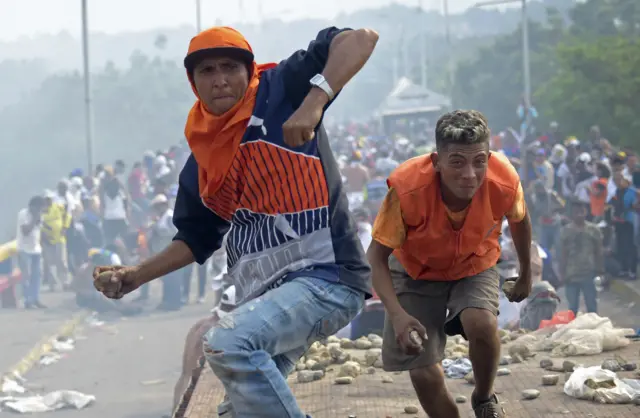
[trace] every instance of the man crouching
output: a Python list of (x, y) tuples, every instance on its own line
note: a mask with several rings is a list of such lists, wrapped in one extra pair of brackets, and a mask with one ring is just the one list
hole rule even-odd
[(503, 217), (507, 217), (520, 264), (520, 274), (510, 299), (518, 302), (526, 298), (531, 289), (531, 227), (518, 174), (505, 157), (489, 150), (490, 131), (484, 116), (476, 111), (454, 111), (441, 117), (437, 124), (435, 136), (437, 152), (411, 159), (400, 165), (387, 180), (389, 190), (373, 226), (373, 241), (367, 252), (373, 271), (373, 285), (387, 311), (384, 331), (383, 362), (387, 371), (409, 371), (413, 385), (423, 408), (430, 418), (455, 418), (460, 416), (455, 403), (446, 388), (441, 364), (447, 335), (461, 334), (468, 339), (476, 386), (472, 396), (472, 406), (477, 418), (504, 417), (505, 413), (493, 391), (493, 385), (499, 361), (500, 343), (497, 331), (497, 319), (499, 300), (499, 277), (495, 267), (500, 255), (499, 236)]

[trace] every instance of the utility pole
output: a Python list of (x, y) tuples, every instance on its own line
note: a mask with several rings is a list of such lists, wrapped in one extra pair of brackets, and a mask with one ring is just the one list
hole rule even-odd
[(196, 0), (196, 32), (199, 33), (202, 31), (201, 12), (201, 0)]
[(531, 83), (530, 51), (529, 36), (527, 0), (495, 0), (477, 3), (474, 7), (481, 7), (493, 5), (499, 5), (515, 3), (517, 2), (521, 4), (522, 47), (523, 67), (523, 95), (525, 110), (524, 108), (525, 119), (521, 125), (521, 129), (520, 133), (522, 141), (520, 145), (521, 151), (521, 165), (523, 169), (521, 171), (522, 183), (526, 186), (528, 178), (528, 171), (527, 167), (528, 163), (528, 153), (526, 137), (527, 130), (532, 122), (529, 108), (532, 106), (531, 97), (532, 92)]
[(444, 20), (444, 32), (445, 42), (447, 49), (447, 55), (446, 59), (447, 67), (447, 94), (452, 105), (453, 103), (453, 72), (452, 49), (450, 33), (450, 24), (449, 5), (448, 0), (442, 0), (442, 9)]
[(82, 27), (82, 46), (83, 60), (84, 92), (85, 104), (84, 108), (85, 114), (85, 135), (87, 159), (88, 175), (93, 175), (93, 169), (94, 165), (93, 156), (93, 121), (92, 100), (90, 76), (89, 47), (88, 17), (87, 8), (87, 0), (81, 0)]

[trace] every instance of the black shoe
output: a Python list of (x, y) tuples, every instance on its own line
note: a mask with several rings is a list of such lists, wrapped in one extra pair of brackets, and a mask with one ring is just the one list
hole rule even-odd
[(488, 400), (481, 402), (477, 401), (472, 394), (472, 407), (476, 418), (502, 418), (506, 417), (506, 413), (496, 395), (494, 393)]

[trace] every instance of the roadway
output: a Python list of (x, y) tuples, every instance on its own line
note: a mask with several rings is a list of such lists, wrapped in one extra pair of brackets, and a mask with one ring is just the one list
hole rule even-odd
[[(159, 418), (170, 413), (174, 385), (180, 371), (181, 354), (185, 336), (191, 324), (208, 313), (209, 305), (191, 305), (178, 312), (164, 313), (150, 311), (138, 317), (114, 318), (101, 327), (84, 326), (78, 332), (79, 337), (75, 349), (58, 362), (45, 367), (35, 367), (26, 374), (29, 387), (42, 391), (71, 389), (96, 396), (96, 403), (83, 410), (69, 410), (37, 414), (43, 418), (64, 418), (79, 417), (102, 418)], [(48, 311), (0, 311), (0, 319), (5, 337), (0, 340), (0, 364), (4, 372), (29, 351), (43, 336), (55, 333), (55, 329), (72, 316), (72, 298), (70, 294), (63, 295), (47, 295), (45, 302), (53, 306)], [(612, 318), (616, 325), (637, 328), (640, 320), (640, 308), (620, 300), (611, 293), (602, 293), (600, 299), (601, 314)]]

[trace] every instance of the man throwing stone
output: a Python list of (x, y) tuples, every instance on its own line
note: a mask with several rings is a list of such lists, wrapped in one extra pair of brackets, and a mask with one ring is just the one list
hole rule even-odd
[(497, 330), (497, 318), (499, 302), (499, 277), (495, 267), (500, 255), (499, 237), (503, 217), (507, 217), (520, 263), (520, 275), (510, 296), (513, 301), (520, 301), (526, 298), (531, 289), (530, 251), (531, 247), (531, 227), (518, 174), (505, 157), (489, 150), (490, 131), (484, 116), (480, 112), (459, 110), (443, 115), (436, 125), (436, 152), (408, 160), (392, 172), (387, 181), (389, 190), (373, 226), (373, 241), (368, 250), (368, 256), (373, 272), (373, 285), (387, 311), (382, 355), (385, 371), (408, 371), (422, 406), (430, 418), (460, 418), (457, 407), (446, 387), (441, 366), (447, 335), (461, 334), (468, 339), (476, 386), (472, 396), (472, 406), (477, 418), (502, 418), (505, 413), (493, 391), (493, 384), (500, 358), (500, 341)]
[(119, 298), (144, 284), (196, 261), (202, 265), (220, 246), (226, 232), (228, 268), (238, 307), (215, 323), (204, 337), (204, 353), (211, 368), (223, 384), (228, 398), (218, 409), (219, 417), (266, 418), (305, 418), (285, 379), (311, 344), (341, 330), (362, 308), (365, 297), (370, 296), (370, 272), (342, 186), (341, 176), (320, 120), (340, 89), (364, 66), (379, 39), (376, 32), (366, 29), (352, 30), (324, 29), (306, 50), (298, 51), (279, 64), (257, 64), (247, 39), (230, 27), (215, 27), (193, 37), (184, 64), (197, 99), (188, 116), (184, 131), (192, 153), (181, 173), (173, 220), (178, 232), (171, 244), (163, 251), (135, 267), (98, 267), (94, 273), (96, 288), (110, 298)]

